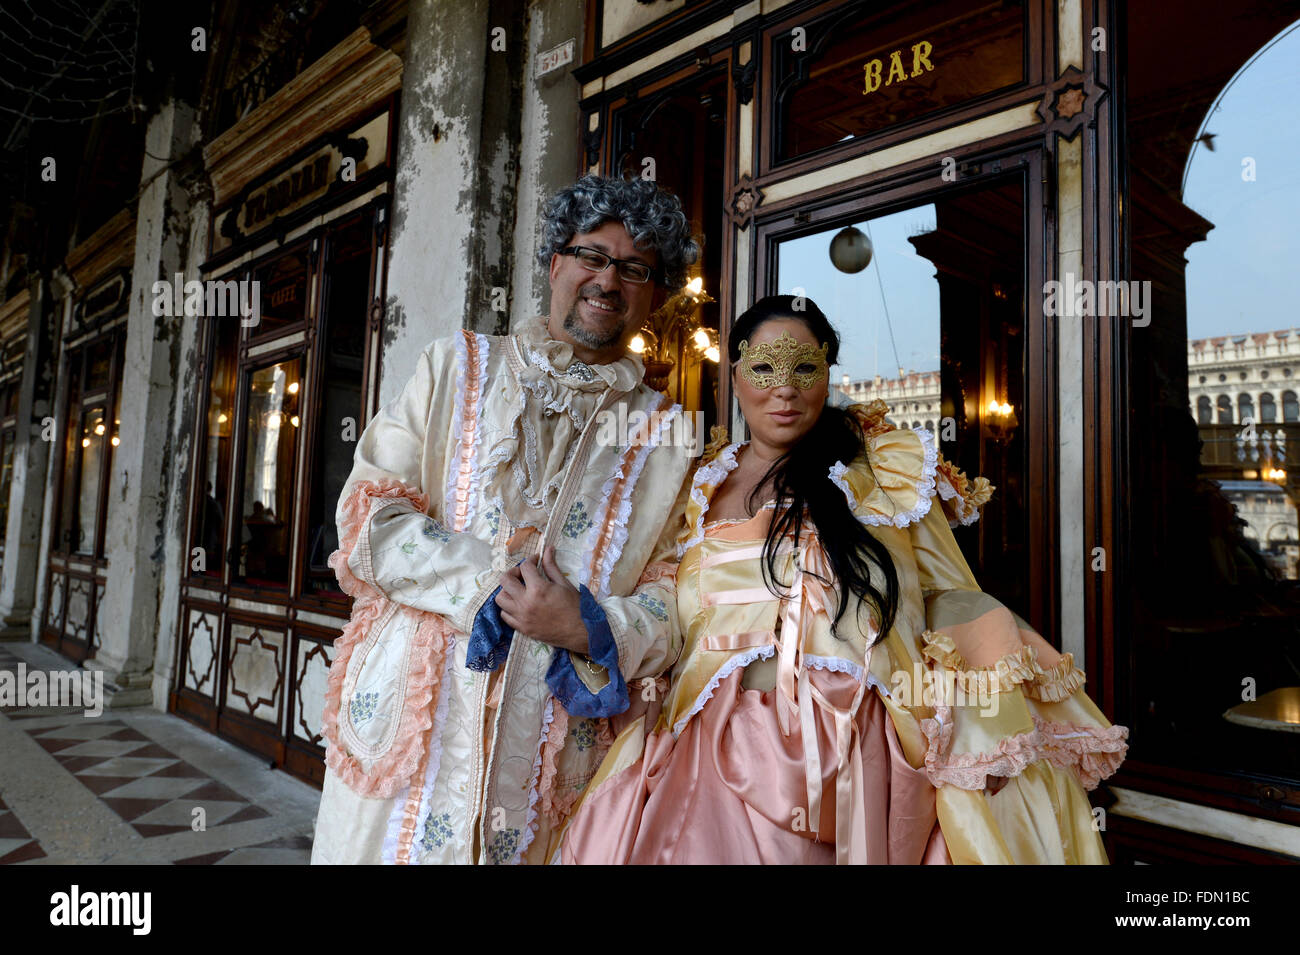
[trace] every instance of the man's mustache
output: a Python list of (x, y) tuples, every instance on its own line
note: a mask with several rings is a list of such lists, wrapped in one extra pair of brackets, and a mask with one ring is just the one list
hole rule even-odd
[(587, 298), (603, 302), (619, 309), (624, 308), (624, 302), (621, 295), (616, 293), (606, 293), (598, 286), (588, 286), (580, 289), (580, 297)]

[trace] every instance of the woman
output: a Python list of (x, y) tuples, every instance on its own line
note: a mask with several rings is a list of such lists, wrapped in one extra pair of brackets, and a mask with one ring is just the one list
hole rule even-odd
[(846, 410), (828, 405), (829, 367), (837, 361), (838, 335), (809, 299), (764, 298), (738, 320), (729, 340), (736, 394), (753, 438), (707, 454), (695, 476), (677, 573), (678, 613), (686, 642), (659, 713), (627, 714), (620, 732), (573, 816), (559, 851), (563, 862), (694, 863), (1107, 863), (1085, 791), (1113, 773), (1123, 759), (1127, 729), (1111, 726), (1081, 689), (1085, 676), (1018, 617), (980, 589), (954, 540), (948, 520), (972, 523), (992, 489), (982, 477), (973, 482), (940, 458), (930, 432), (892, 428), (882, 401)]

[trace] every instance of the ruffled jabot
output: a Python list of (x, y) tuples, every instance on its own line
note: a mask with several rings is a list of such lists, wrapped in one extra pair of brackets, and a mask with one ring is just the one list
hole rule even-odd
[(643, 380), (645, 366), (635, 354), (629, 353), (617, 361), (603, 364), (588, 364), (575, 358), (572, 344), (551, 338), (545, 320), (540, 318), (525, 323), (515, 334), (526, 365), (524, 373), (526, 387), (535, 392), (541, 387), (552, 397), (559, 397), (557, 389), (581, 392), (602, 392), (610, 388), (622, 392), (630, 392)]

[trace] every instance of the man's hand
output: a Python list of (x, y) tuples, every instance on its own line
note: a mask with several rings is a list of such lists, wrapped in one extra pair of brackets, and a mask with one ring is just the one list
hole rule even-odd
[(502, 577), (496, 603), (501, 608), (501, 619), (518, 633), (551, 645), (583, 654), (588, 652), (588, 638), (581, 614), (581, 598), (579, 590), (570, 584), (556, 565), (553, 547), (548, 546), (539, 561), (537, 557), (530, 557)]

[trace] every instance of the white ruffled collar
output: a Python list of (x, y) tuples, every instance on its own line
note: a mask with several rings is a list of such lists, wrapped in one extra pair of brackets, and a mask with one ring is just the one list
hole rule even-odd
[(521, 355), (527, 366), (525, 373), (532, 387), (542, 386), (551, 393), (556, 385), (563, 389), (582, 392), (602, 392), (609, 388), (622, 392), (630, 392), (643, 380), (644, 366), (639, 357), (631, 352), (615, 362), (600, 364), (588, 364), (576, 359), (572, 344), (551, 338), (545, 320), (540, 318), (525, 323), (514, 335), (519, 345)]

